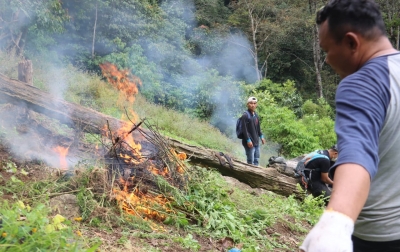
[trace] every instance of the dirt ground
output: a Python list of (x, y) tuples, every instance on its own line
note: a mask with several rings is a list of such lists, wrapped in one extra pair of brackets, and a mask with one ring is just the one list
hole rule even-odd
[[(179, 230), (169, 226), (165, 226), (163, 232), (158, 235), (153, 234), (147, 234), (142, 231), (132, 230), (129, 231), (123, 230), (119, 227), (110, 227), (108, 230), (87, 226), (83, 222), (81, 230), (84, 237), (100, 239), (102, 243), (100, 251), (121, 251), (146, 252), (152, 249), (156, 251), (174, 252), (189, 251), (187, 248), (183, 248), (181, 244), (169, 238), (179, 234), (182, 238), (187, 236), (184, 230)], [(43, 166), (42, 164), (31, 161), (27, 162), (15, 159), (8, 149), (0, 144), (0, 186), (5, 186), (7, 181), (14, 175), (3, 168), (7, 163), (14, 162), (19, 169), (24, 169), (27, 173), (27, 175), (16, 174), (17, 178), (24, 182), (32, 181), (36, 181), (54, 176), (59, 176), (60, 172), (55, 169)], [(294, 249), (288, 250), (277, 249), (272, 251), (295, 251), (299, 244), (299, 238), (304, 235), (291, 230), (288, 224), (295, 221), (288, 218), (286, 223), (279, 222), (266, 230), (269, 237), (274, 238), (278, 237), (279, 241)], [(210, 251), (208, 252), (228, 251), (224, 248), (225, 240), (212, 240), (211, 238), (194, 235), (193, 239), (197, 240), (201, 248), (199, 251)], [(225, 179), (233, 188), (243, 190), (255, 195), (259, 195), (268, 192), (259, 188), (253, 188), (230, 177), (225, 177)], [(12, 200), (12, 194), (4, 191), (1, 197), (4, 199)]]

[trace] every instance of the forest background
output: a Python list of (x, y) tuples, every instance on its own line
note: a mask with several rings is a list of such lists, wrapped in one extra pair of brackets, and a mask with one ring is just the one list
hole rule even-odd
[[(0, 50), (38, 62), (50, 62), (53, 66), (47, 71), (54, 77), (35, 85), (61, 95), (66, 88), (65, 80), (56, 75), (62, 67), (71, 66), (83, 71), (100, 75), (99, 63), (109, 62), (121, 69), (127, 69), (141, 80), (140, 94), (153, 103), (169, 108), (210, 123), (227, 136), (233, 138), (235, 121), (245, 108), (244, 102), (249, 94), (260, 99), (258, 111), (261, 118), (263, 132), (269, 140), (279, 144), (278, 153), (289, 158), (315, 149), (328, 147), (335, 142), (334, 127), (334, 97), (339, 78), (324, 61), (325, 57), (319, 46), (314, 12), (326, 2), (315, 0), (304, 1), (294, 0), (243, 0), (239, 1), (219, 0), (195, 0), (191, 1), (171, 0), (63, 0), (47, 0), (43, 1), (25, 0), (0, 0)], [(395, 47), (399, 48), (399, 0), (379, 0), (384, 17), (389, 37)], [(83, 90), (79, 102), (83, 103), (97, 97), (96, 88)], [(97, 109), (96, 104), (84, 104)], [(114, 111), (102, 111), (110, 114)]]

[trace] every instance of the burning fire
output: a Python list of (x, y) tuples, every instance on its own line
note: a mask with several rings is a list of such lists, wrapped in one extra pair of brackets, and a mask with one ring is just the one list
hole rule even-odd
[(187, 157), (186, 153), (182, 152), (183, 153), (178, 153), (177, 156), (179, 160), (183, 160), (187, 159)]
[(139, 191), (136, 186), (132, 192), (128, 192), (128, 182), (121, 179), (121, 181), (124, 185), (123, 190), (117, 189), (113, 190), (116, 199), (119, 204), (124, 211), (129, 214), (134, 215), (141, 217), (145, 219), (150, 219), (160, 221), (164, 221), (166, 218), (166, 214), (173, 211), (166, 206), (169, 202), (164, 196), (160, 195), (155, 196), (151, 196)]
[(131, 150), (135, 155), (136, 156), (141, 158), (141, 154), (140, 149), (141, 151), (141, 147), (140, 143), (137, 143), (135, 142), (132, 134), (127, 134), (130, 132), (131, 128), (130, 128), (131, 126), (127, 124), (126, 124), (119, 129), (117, 131), (118, 136), (123, 139), (124, 142), (128, 144), (131, 149)]
[(141, 80), (137, 77), (131, 74), (130, 74), (129, 70), (125, 69), (120, 71), (116, 66), (108, 62), (99, 65), (101, 69), (103, 76), (107, 78), (107, 80), (112, 86), (121, 91), (121, 95), (128, 101), (133, 104), (135, 96), (138, 92), (138, 85), (142, 85)]
[(161, 170), (153, 166), (149, 167), (151, 168), (147, 168), (155, 175), (160, 175), (166, 177), (168, 176), (169, 172), (168, 173), (168, 168), (166, 167), (163, 168), (163, 170)]
[[(133, 75), (126, 69), (122, 70), (118, 70), (116, 66), (108, 62), (99, 65), (101, 69), (103, 75), (111, 85), (115, 88), (120, 91), (120, 99), (122, 98), (127, 101), (132, 105), (138, 92), (138, 85), (142, 85), (141, 80), (137, 77)], [(132, 126), (130, 124), (126, 124), (116, 131), (118, 136), (126, 142), (132, 149), (135, 155), (140, 155), (141, 145), (135, 142), (130, 131)], [(136, 122), (138, 117), (134, 111), (130, 109), (130, 113), (132, 117), (133, 122)], [(107, 124), (102, 128), (103, 135), (108, 136)], [(126, 118), (122, 118), (123, 121)]]
[(66, 159), (66, 157), (68, 153), (69, 147), (68, 148), (60, 146), (56, 146), (58, 147), (53, 148), (53, 151), (57, 153), (59, 155), (60, 163), (60, 168), (64, 170), (66, 170), (68, 167)]
[[(114, 196), (122, 210), (129, 214), (141, 217), (146, 220), (149, 219), (160, 221), (164, 221), (169, 213), (174, 212), (168, 206), (170, 201), (162, 195), (156, 195), (138, 189), (138, 185), (133, 186), (134, 177), (126, 181), (121, 178), (120, 183), (124, 189), (118, 187), (113, 189)], [(138, 85), (142, 85), (140, 79), (132, 74), (127, 70), (118, 70), (118, 68), (110, 63), (99, 64), (103, 75), (113, 87), (120, 91), (119, 102), (121, 104), (128, 102), (133, 104), (135, 96), (138, 92)], [(135, 142), (131, 133), (133, 128), (131, 124), (127, 123), (122, 126), (115, 134), (118, 139), (112, 140), (114, 145), (116, 143), (121, 143), (125, 151), (116, 155), (126, 164), (135, 166), (143, 163), (144, 159), (141, 153), (141, 144)], [(170, 167), (158, 168), (148, 159), (146, 168), (153, 174), (166, 177), (170, 177)], [(185, 172), (184, 165), (181, 161), (187, 159), (186, 153), (177, 153), (174, 149), (170, 152), (177, 158), (173, 159), (179, 164), (175, 167), (177, 172), (181, 174)], [(106, 124), (102, 130), (102, 135), (109, 138), (110, 130)], [(128, 111), (133, 117), (128, 120), (136, 122), (138, 117), (133, 110)], [(121, 119), (125, 121), (126, 117)]]
[(133, 157), (126, 154), (119, 154), (119, 157), (127, 164), (131, 164), (136, 165), (140, 164), (140, 160), (137, 160), (133, 158)]

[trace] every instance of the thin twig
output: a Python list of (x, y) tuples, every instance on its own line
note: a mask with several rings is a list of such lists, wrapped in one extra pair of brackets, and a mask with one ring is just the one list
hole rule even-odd
[[(59, 196), (67, 194), (69, 194), (81, 191), (81, 189), (77, 190), (76, 190), (65, 192), (57, 193), (53, 193), (46, 195), (42, 195), (30, 198), (31, 199), (35, 199), (40, 198), (44, 196), (55, 197), (55, 196)], [(87, 190), (92, 190), (93, 188), (91, 187), (89, 188), (84, 188)]]

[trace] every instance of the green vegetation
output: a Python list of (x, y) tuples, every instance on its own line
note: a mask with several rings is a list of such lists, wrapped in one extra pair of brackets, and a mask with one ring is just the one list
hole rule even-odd
[(281, 244), (276, 240), (266, 236), (265, 229), (273, 226), (280, 222), (286, 223), (293, 232), (306, 233), (308, 229), (304, 225), (306, 220), (311, 224), (315, 224), (322, 212), (324, 203), (321, 198), (313, 199), (310, 195), (301, 203), (293, 197), (286, 198), (270, 193), (259, 195), (255, 195), (238, 189), (234, 189), (225, 182), (218, 173), (213, 173), (201, 168), (197, 167), (192, 172), (192, 177), (187, 194), (179, 196), (175, 195), (176, 203), (192, 214), (196, 214), (197, 225), (191, 226), (188, 222), (179, 221), (179, 215), (175, 221), (169, 221), (176, 224), (188, 223), (183, 228), (205, 235), (210, 235), (217, 238), (230, 237), (237, 243), (244, 243), (244, 247), (243, 251), (266, 251), (276, 248), (288, 248)]
[[(234, 243), (243, 245), (242, 251), (266, 251), (276, 249), (294, 249), (288, 241), (280, 239), (281, 232), (276, 229), (277, 225), (284, 225), (290, 232), (302, 236), (309, 230), (311, 224), (315, 224), (322, 212), (324, 203), (322, 199), (306, 196), (302, 202), (292, 197), (287, 198), (266, 192), (253, 193), (228, 184), (219, 173), (198, 167), (192, 167), (188, 172), (191, 178), (185, 191), (171, 186), (159, 175), (158, 184), (166, 198), (175, 199), (169, 203), (172, 210), (164, 222), (165, 227), (160, 229), (161, 224), (135, 216), (128, 215), (108, 198), (110, 188), (104, 181), (104, 170), (97, 168), (83, 168), (75, 177), (67, 178), (53, 172), (39, 171), (43, 169), (50, 169), (43, 166), (35, 168), (35, 173), (48, 174), (36, 182), (27, 179), (27, 173), (10, 161), (2, 162), (0, 170), (13, 170), (18, 179), (3, 184), (5, 178), (0, 178), (0, 190), (10, 187), (0, 199), (1, 206), (0, 213), (1, 218), (0, 233), (0, 252), (3, 248), (9, 251), (22, 251), (39, 249), (45, 251), (95, 251), (100, 245), (99, 240), (87, 232), (94, 228), (99, 230), (110, 231), (117, 227), (122, 232), (117, 241), (111, 237), (114, 247), (125, 246), (132, 243), (132, 237), (163, 241), (172, 243), (168, 246), (176, 246), (188, 249), (188, 251), (198, 251), (201, 245), (198, 238), (218, 240), (230, 237)], [(69, 221), (60, 215), (50, 215), (48, 200), (49, 196), (68, 194), (76, 191), (81, 215)], [(15, 200), (7, 201), (2, 198), (11, 193)], [(182, 237), (178, 231), (174, 234), (172, 230), (182, 230), (186, 234)], [(160, 231), (152, 231), (156, 226)], [(170, 230), (167, 235), (164, 230)]]
[(261, 126), (264, 133), (269, 139), (280, 144), (279, 153), (286, 157), (295, 157), (314, 150), (319, 149), (327, 148), (336, 142), (336, 136), (333, 130), (334, 125), (332, 108), (328, 105), (324, 99), (319, 99), (316, 104), (309, 100), (303, 103), (301, 97), (294, 86), (294, 82), (288, 81), (282, 84), (274, 83), (269, 80), (264, 80), (250, 90), (250, 94), (258, 97), (258, 112), (261, 117)]
[[(0, 176), (0, 187), (1, 191), (0, 198), (0, 251), (34, 251), (38, 250), (45, 251), (81, 251), (94, 252), (101, 244), (97, 242), (89, 243), (83, 238), (78, 226), (60, 215), (50, 215), (50, 209), (48, 203), (48, 196), (53, 193), (60, 193), (70, 190), (70, 184), (56, 180), (50, 176), (46, 175), (44, 180), (38, 181), (29, 181), (30, 171), (28, 167), (23, 168), (19, 167), (12, 160), (3, 160), (0, 164), (0, 171), (4, 171), (3, 175), (7, 175), (7, 177)], [(11, 196), (12, 200), (6, 200), (7, 196)]]
[(21, 200), (11, 204), (6, 201), (1, 201), (2, 206), (0, 210), (0, 222), (0, 251), (34, 251), (38, 250), (43, 251), (85, 251), (90, 252), (95, 251), (100, 245), (100, 243), (96, 244), (91, 247), (87, 246), (82, 238), (79, 230), (75, 231), (73, 225), (62, 216), (57, 215), (50, 219), (48, 216), (48, 207), (42, 204), (36, 204), (32, 207), (25, 205)]

